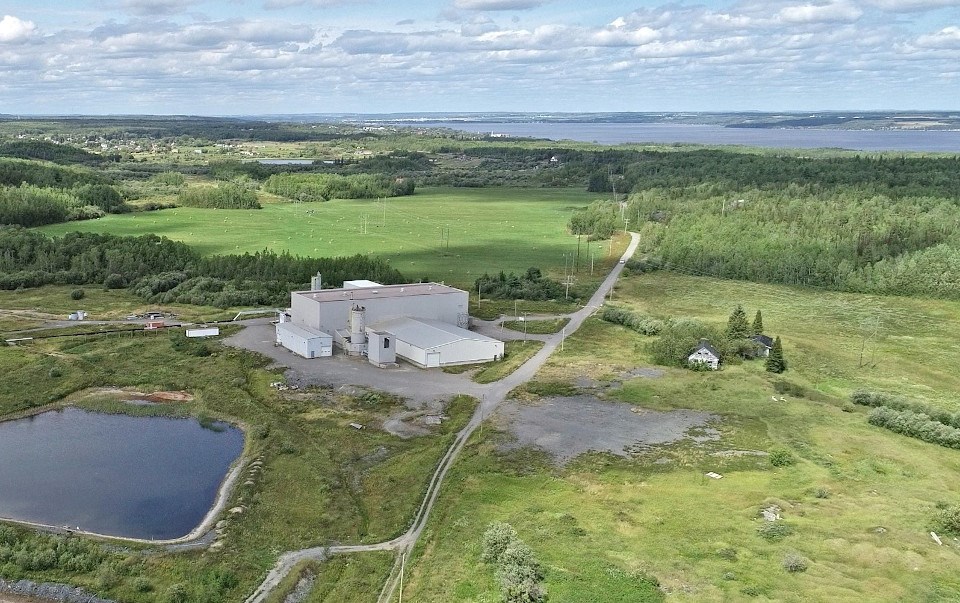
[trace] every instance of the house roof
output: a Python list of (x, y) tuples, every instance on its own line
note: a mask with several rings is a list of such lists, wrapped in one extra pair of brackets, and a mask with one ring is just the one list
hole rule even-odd
[(691, 356), (700, 350), (706, 350), (719, 359), (721, 354), (705, 339), (701, 339), (699, 343), (695, 349), (691, 352)]
[(763, 345), (768, 348), (772, 348), (774, 342), (773, 338), (762, 334), (758, 334), (751, 337), (750, 339), (754, 341)]
[(392, 333), (397, 339), (423, 349), (433, 349), (466, 340), (493, 343), (498, 343), (498, 340), (450, 324), (428, 319), (419, 319), (400, 317), (376, 323), (367, 328), (376, 331)]

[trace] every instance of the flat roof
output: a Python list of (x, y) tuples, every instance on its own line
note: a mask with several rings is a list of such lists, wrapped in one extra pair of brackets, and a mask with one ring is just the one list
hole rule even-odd
[(368, 328), (373, 331), (390, 333), (398, 339), (423, 349), (433, 349), (461, 341), (478, 341), (490, 343), (499, 343), (499, 340), (440, 321), (426, 319), (401, 317), (379, 322)]
[(465, 293), (465, 291), (437, 283), (415, 283), (413, 284), (385, 285), (377, 287), (361, 288), (343, 288), (293, 292), (293, 295), (299, 295), (320, 302), (350, 300), (361, 300), (392, 297), (407, 297), (411, 296)]
[(362, 288), (383, 287), (383, 285), (379, 283), (365, 279), (354, 280), (344, 281), (343, 288)]
[(332, 339), (332, 336), (324, 332), (308, 327), (301, 325), (297, 325), (290, 322), (281, 322), (276, 325), (278, 330), (283, 330), (303, 339), (330, 338)]

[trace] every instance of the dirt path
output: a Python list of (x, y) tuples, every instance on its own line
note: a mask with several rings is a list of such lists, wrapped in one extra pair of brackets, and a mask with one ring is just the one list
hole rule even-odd
[[(491, 416), (498, 406), (514, 388), (532, 379), (556, 348), (560, 345), (563, 333), (543, 336), (545, 344), (534, 356), (510, 375), (499, 381), (477, 388), (479, 395), (472, 393), (481, 400), (469, 423), (457, 435), (453, 443), (439, 463), (432, 477), (423, 500), (408, 531), (395, 539), (380, 543), (364, 545), (317, 547), (284, 553), (257, 589), (246, 599), (246, 603), (260, 603), (299, 562), (307, 560), (323, 561), (331, 555), (364, 552), (390, 550), (398, 553), (397, 560), (378, 599), (378, 603), (391, 600), (400, 582), (400, 556), (409, 556), (416, 544), (425, 526), (439, 493), (441, 485), (448, 471), (472, 434), (486, 417)], [(581, 310), (569, 315), (570, 321), (565, 330), (566, 334), (573, 334), (585, 320), (601, 307), (606, 296), (614, 285), (624, 267), (622, 263), (617, 263), (587, 304)], [(639, 240), (639, 234), (631, 233), (631, 242), (622, 257), (623, 261), (629, 259), (636, 250)]]

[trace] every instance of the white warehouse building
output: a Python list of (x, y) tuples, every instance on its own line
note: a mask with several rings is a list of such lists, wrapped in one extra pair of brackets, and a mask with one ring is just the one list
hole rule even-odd
[(327, 336), (348, 355), (366, 355), (370, 362), (378, 366), (390, 366), (399, 356), (420, 367), (437, 367), (490, 361), (503, 358), (504, 342), (469, 331), (468, 292), (438, 283), (421, 283), (397, 285), (382, 285), (369, 281), (346, 281), (343, 288), (295, 292), (291, 293), (290, 322), (277, 324), (277, 342), (292, 351), (309, 358), (328, 354), (317, 353), (307, 357), (311, 347), (306, 341), (308, 336)]

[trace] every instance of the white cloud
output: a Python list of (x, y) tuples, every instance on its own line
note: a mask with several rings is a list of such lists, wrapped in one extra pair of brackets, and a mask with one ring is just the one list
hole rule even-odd
[(809, 4), (789, 6), (782, 8), (779, 13), (779, 18), (788, 23), (816, 23), (839, 22), (852, 22), (858, 20), (864, 12), (856, 6), (845, 2), (833, 2), (825, 4)]
[(196, 3), (192, 0), (122, 0), (117, 3), (117, 7), (124, 11), (140, 16), (150, 17), (165, 16), (181, 13), (193, 6)]
[(960, 50), (960, 27), (952, 26), (942, 29), (932, 34), (923, 35), (918, 37), (916, 43), (918, 47), (937, 49), (951, 49)]
[(454, 7), (463, 10), (484, 11), (526, 10), (538, 7), (544, 4), (546, 0), (454, 0)]
[(12, 42), (22, 40), (31, 36), (36, 29), (35, 23), (28, 21), (24, 21), (14, 16), (6, 15), (0, 21), (0, 42)]
[(866, 4), (872, 6), (891, 12), (915, 12), (947, 7), (955, 7), (960, 6), (960, 0), (865, 0)]

